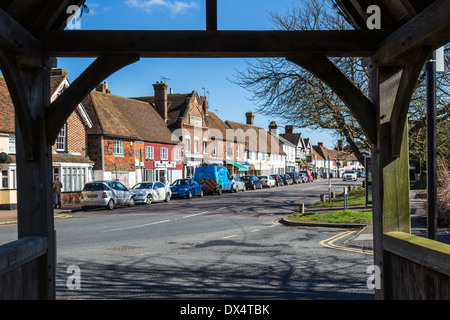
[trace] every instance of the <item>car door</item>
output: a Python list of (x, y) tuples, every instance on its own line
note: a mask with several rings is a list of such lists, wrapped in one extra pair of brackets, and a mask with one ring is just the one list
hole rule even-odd
[(191, 179), (191, 183), (192, 191), (193, 195), (200, 195), (200, 185), (196, 182), (198, 181), (192, 180)]
[(115, 182), (115, 184), (118, 196), (120, 200), (119, 201), (120, 204), (123, 205), (127, 203), (128, 199), (127, 197), (128, 193), (127, 192), (126, 193), (127, 189), (123, 184), (119, 182)]
[(165, 189), (164, 185), (160, 182), (157, 182), (153, 185), (155, 185), (156, 192), (158, 197), (158, 201), (161, 201), (165, 199)]
[(121, 204), (121, 198), (120, 191), (118, 187), (117, 182), (114, 181), (107, 184), (109, 185), (111, 191), (111, 195), (113, 199), (115, 204), (117, 205)]

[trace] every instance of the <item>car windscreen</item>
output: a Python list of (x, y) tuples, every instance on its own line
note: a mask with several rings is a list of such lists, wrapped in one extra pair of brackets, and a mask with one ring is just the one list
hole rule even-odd
[(151, 189), (153, 184), (151, 183), (139, 183), (132, 187), (134, 188), (131, 189)]
[(88, 185), (87, 183), (83, 189), (83, 191), (105, 191), (110, 190), (105, 184), (101, 183), (89, 183)]
[(246, 181), (250, 181), (251, 179), (252, 178), (248, 176), (245, 176), (241, 177), (241, 180)]
[(180, 180), (176, 180), (173, 184), (173, 186), (186, 186), (190, 184), (190, 180), (186, 179), (182, 179)]

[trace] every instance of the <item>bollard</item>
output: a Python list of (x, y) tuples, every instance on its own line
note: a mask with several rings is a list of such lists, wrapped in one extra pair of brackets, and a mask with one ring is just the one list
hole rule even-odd
[(299, 203), (299, 213), (303, 214), (305, 211), (304, 203)]
[(326, 197), (325, 199), (325, 194), (320, 194), (320, 202), (325, 202), (326, 200), (325, 201)]

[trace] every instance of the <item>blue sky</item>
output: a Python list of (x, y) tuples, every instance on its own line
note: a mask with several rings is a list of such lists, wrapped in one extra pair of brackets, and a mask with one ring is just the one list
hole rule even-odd
[[(206, 92), (210, 103), (210, 109), (223, 119), (245, 123), (245, 113), (249, 111), (256, 112), (256, 107), (250, 99), (251, 93), (230, 81), (238, 70), (245, 70), (245, 59), (157, 59), (143, 58), (138, 62), (119, 71), (106, 80), (113, 94), (129, 97), (153, 95), (153, 83), (165, 79), (175, 93), (186, 93), (197, 90), (201, 96)], [(204, 0), (86, 0), (90, 12), (83, 15), (79, 25), (80, 30), (205, 30), (206, 10)], [(218, 30), (269, 30), (273, 28), (269, 18), (269, 12), (283, 13), (295, 0), (218, 0)], [(94, 59), (58, 58), (58, 67), (67, 70), (70, 81), (74, 80)], [(312, 143), (324, 142), (325, 146), (332, 148), (337, 138), (324, 131), (311, 131), (307, 129), (296, 129), (295, 132), (302, 132), (303, 136), (311, 139)], [(255, 124), (267, 129), (270, 121), (275, 120), (282, 127), (287, 124), (281, 120), (256, 114)], [(280, 127), (280, 132), (284, 133), (284, 129)]]

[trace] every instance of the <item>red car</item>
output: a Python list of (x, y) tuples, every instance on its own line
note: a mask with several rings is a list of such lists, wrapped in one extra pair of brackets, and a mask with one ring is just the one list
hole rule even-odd
[(303, 173), (305, 173), (309, 180), (310, 183), (311, 181), (312, 183), (313, 179), (311, 172), (308, 170), (302, 170), (298, 172)]

